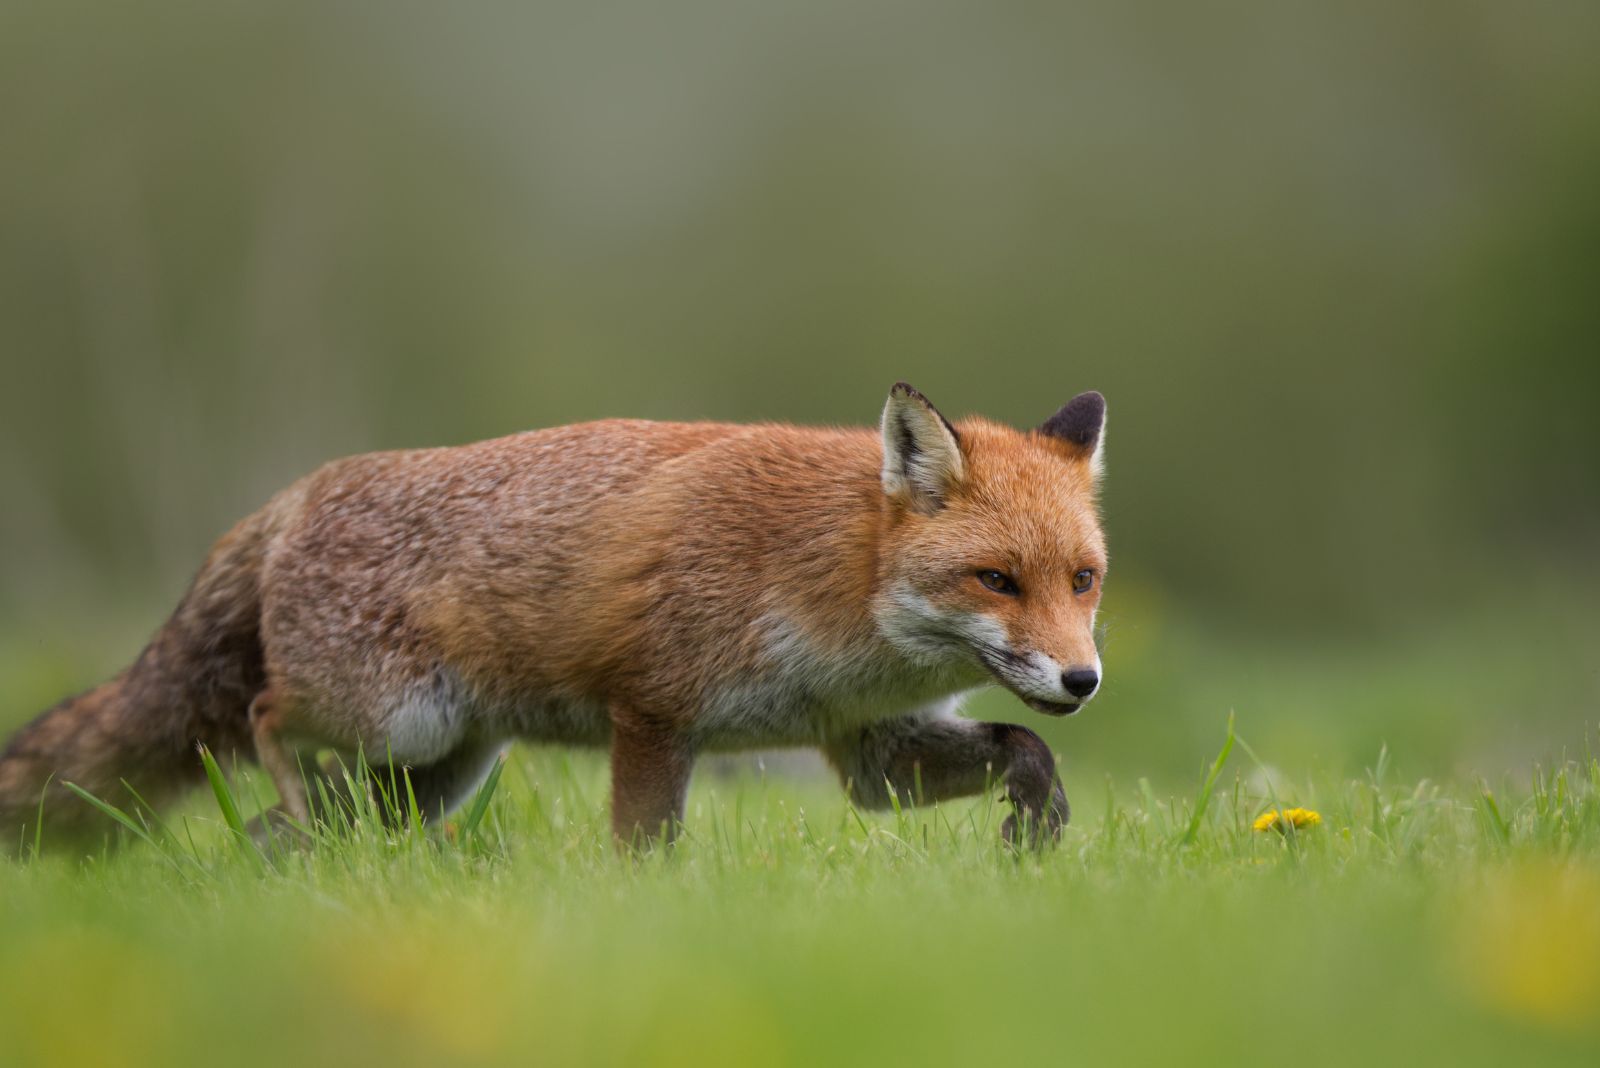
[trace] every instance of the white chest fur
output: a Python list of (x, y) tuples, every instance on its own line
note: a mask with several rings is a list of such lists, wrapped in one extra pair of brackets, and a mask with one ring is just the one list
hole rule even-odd
[(960, 663), (917, 663), (903, 656), (885, 641), (863, 641), (841, 652), (822, 650), (785, 619), (769, 615), (758, 621), (763, 633), (764, 655), (761, 668), (750, 676), (712, 692), (698, 714), (694, 731), (706, 747), (813, 745), (849, 729), (932, 705), (947, 704), (952, 697), (985, 681), (979, 671)]

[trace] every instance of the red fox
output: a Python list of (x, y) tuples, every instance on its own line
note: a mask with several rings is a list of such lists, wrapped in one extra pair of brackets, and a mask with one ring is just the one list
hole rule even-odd
[(610, 747), (613, 831), (620, 841), (650, 841), (680, 824), (692, 765), (699, 752), (782, 746), (819, 747), (857, 801), (870, 807), (962, 797), (1002, 783), (1013, 808), (1002, 833), (1038, 845), (1058, 835), (1069, 811), (1051, 750), (1033, 730), (956, 716), (962, 693), (995, 681), (1045, 715), (1075, 713), (1101, 683), (1093, 626), (1108, 559), (1096, 508), (1106, 407), (1099, 393), (1081, 393), (1035, 430), (1022, 433), (975, 417), (952, 425), (920, 393), (902, 382), (891, 389), (878, 430), (614, 420), (540, 430), (462, 447), (380, 453), (334, 461), (285, 490), (219, 540), (180, 605), (133, 664), (111, 681), (42, 713), (0, 752), (0, 832), (13, 848), (31, 841), (40, 817), (46, 843), (94, 838), (106, 821), (62, 785), (69, 781), (102, 798), (125, 798), (124, 783), (158, 806), (204, 777), (196, 746), (259, 761), (280, 794), (280, 814), (308, 823), (315, 752), (381, 754), (406, 767), (421, 811), (437, 816), (470, 795), (510, 740)]

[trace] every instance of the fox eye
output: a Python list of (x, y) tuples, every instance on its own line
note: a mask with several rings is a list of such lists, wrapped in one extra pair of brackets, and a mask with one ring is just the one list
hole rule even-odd
[(1093, 587), (1095, 579), (1095, 572), (1090, 569), (1084, 569), (1079, 571), (1073, 576), (1072, 587), (1075, 593), (1081, 594), (1087, 592)]
[(977, 578), (986, 588), (996, 593), (1012, 596), (1016, 596), (1020, 591), (1015, 581), (1009, 576), (999, 571), (990, 569), (977, 572)]

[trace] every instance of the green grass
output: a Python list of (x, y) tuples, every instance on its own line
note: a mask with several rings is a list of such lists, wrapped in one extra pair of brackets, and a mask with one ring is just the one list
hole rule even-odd
[[(372, 811), (322, 834), (314, 849), (257, 851), (239, 829), (272, 795), (264, 779), (231, 770), (158, 824), (130, 797), (105, 797), (145, 837), (110, 855), (0, 864), (0, 1065), (387, 1064), (1284, 1063), (1600, 1063), (1600, 771), (1593, 757), (1595, 620), (1588, 600), (1539, 602), (1538, 625), (1508, 630), (1494, 611), (1343, 644), (1268, 639), (1190, 624), (1123, 583), (1106, 649), (1107, 688), (1087, 714), (1062, 722), (1031, 715), (1004, 694), (979, 695), (971, 711), (1040, 728), (1056, 749), (1075, 815), (1060, 847), (1040, 857), (1009, 855), (997, 840), (1003, 809), (989, 797), (897, 814), (854, 812), (831, 780), (703, 769), (690, 796), (687, 835), (669, 857), (620, 860), (608, 841), (605, 763), (595, 755), (517, 749), (492, 792), (466, 804), (447, 829), (389, 834)], [(0, 631), (0, 715), (6, 728), (130, 659), (158, 612), (85, 614), (81, 628)], [(1323, 822), (1292, 839), (1250, 829), (1266, 807), (1313, 807)], [(1232, 707), (1241, 734), (1219, 767)], [(388, 794), (402, 811), (410, 801), (399, 779)]]
[(690, 798), (687, 833), (669, 855), (619, 859), (607, 838), (603, 762), (556, 752), (516, 752), (493, 793), (468, 804), (449, 827), (387, 833), (371, 812), (320, 833), (312, 849), (256, 851), (230, 827), (258, 804), (261, 782), (237, 775), (162, 824), (143, 824), (131, 799), (110, 799), (151, 840), (82, 861), (56, 857), (0, 865), (0, 1060), (6, 1064), (367, 1063), (663, 1064), (968, 1063), (1593, 1063), (1600, 1046), (1600, 762), (1587, 758), (1528, 773), (1522, 786), (1390, 782), (1386, 755), (1362, 778), (1272, 787), (1278, 803), (1315, 807), (1323, 823), (1289, 837), (1250, 828), (1274, 799), (1250, 789), (1258, 769), (1240, 744), (1211, 782), (1170, 798), (1148, 784), (1075, 790), (1076, 817), (1059, 848), (1037, 857), (1007, 853), (996, 836), (1003, 809), (991, 799), (881, 815), (854, 812), (832, 786), (804, 779), (701, 776)]

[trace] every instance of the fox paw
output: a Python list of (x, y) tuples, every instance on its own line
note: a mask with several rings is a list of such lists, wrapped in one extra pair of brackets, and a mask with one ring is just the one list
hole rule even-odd
[(1014, 810), (1002, 823), (1001, 834), (1004, 841), (1015, 849), (1024, 845), (1036, 850), (1058, 843), (1063, 829), (1070, 818), (1070, 808), (1063, 789), (1058, 782), (1054, 787), (1048, 802), (1043, 805), (1043, 817), (1039, 815), (1039, 807), (1016, 797), (1010, 798)]

